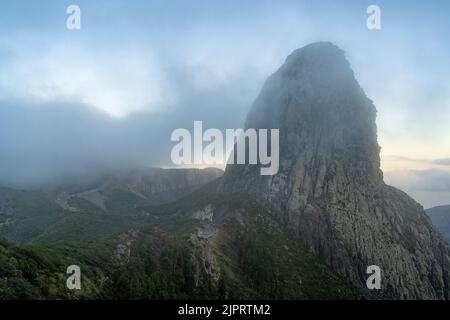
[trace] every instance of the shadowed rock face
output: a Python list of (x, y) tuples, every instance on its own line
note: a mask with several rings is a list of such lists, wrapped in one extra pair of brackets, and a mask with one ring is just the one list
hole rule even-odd
[[(299, 239), (320, 256), (330, 266), (375, 298), (430, 299), (449, 298), (450, 251), (445, 240), (432, 226), (422, 207), (403, 192), (384, 184), (381, 170), (375, 123), (376, 109), (358, 84), (342, 50), (330, 43), (314, 43), (293, 52), (279, 70), (268, 79), (249, 113), (246, 124), (247, 128), (280, 128), (280, 170), (275, 176), (260, 176), (259, 165), (229, 165), (224, 176), (223, 189), (229, 191), (245, 191), (276, 213), (280, 220), (289, 226)], [(369, 292), (366, 288), (366, 268), (370, 265), (379, 265), (382, 271), (382, 289)]]

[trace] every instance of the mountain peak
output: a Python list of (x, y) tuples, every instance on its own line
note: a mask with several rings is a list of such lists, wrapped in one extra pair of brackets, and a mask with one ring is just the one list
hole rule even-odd
[(320, 159), (329, 163), (340, 163), (348, 174), (357, 178), (371, 177), (370, 181), (377, 183), (382, 182), (382, 174), (380, 169), (379, 146), (377, 142), (376, 109), (371, 100), (367, 97), (355, 78), (343, 51), (330, 42), (318, 42), (296, 50), (289, 56), (279, 70), (269, 77), (247, 116), (246, 128), (273, 128), (280, 129), (280, 152), (281, 166), (289, 166), (296, 162), (301, 154), (312, 161), (314, 155), (316, 162)]
[(322, 59), (325, 61), (332, 61), (344, 58), (344, 51), (334, 44), (330, 42), (315, 42), (298, 49), (294, 50), (286, 59), (286, 63), (294, 63), (303, 59), (311, 58), (312, 60), (317, 61)]
[(317, 42), (293, 51), (287, 58), (280, 70), (286, 77), (295, 80), (299, 80), (299, 75), (303, 77), (307, 76), (311, 77), (311, 80), (318, 80), (314, 85), (319, 85), (328, 84), (332, 81), (336, 81), (336, 78), (345, 79), (350, 81), (354, 81), (353, 73), (343, 51), (337, 46), (329, 42)]
[[(450, 295), (449, 281), (450, 265), (449, 250), (443, 238), (434, 230), (421, 206), (403, 192), (385, 185), (380, 167), (379, 148), (377, 140), (376, 108), (359, 85), (342, 50), (329, 42), (320, 42), (295, 50), (277, 72), (270, 76), (249, 112), (246, 123), (247, 128), (280, 129), (280, 165), (278, 173), (273, 176), (259, 176), (258, 165), (228, 165), (224, 177), (224, 190), (247, 193), (269, 208), (292, 229), (299, 239), (339, 273), (364, 290), (367, 266), (376, 265), (389, 272), (389, 278), (383, 279), (384, 287), (374, 295), (392, 298), (444, 298)], [(428, 270), (426, 265), (433, 265), (437, 270)]]

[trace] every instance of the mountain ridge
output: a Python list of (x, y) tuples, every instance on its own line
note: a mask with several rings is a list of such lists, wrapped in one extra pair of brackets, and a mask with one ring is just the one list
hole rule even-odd
[[(88, 239), (92, 240), (112, 232), (125, 231), (128, 227), (132, 228), (149, 220), (136, 209), (139, 205), (151, 204), (156, 205), (176, 200), (191, 192), (222, 175), (222, 171), (214, 168), (208, 169), (169, 169), (151, 168), (120, 172), (114, 175), (106, 177), (95, 185), (91, 185), (63, 188), (55, 190), (17, 190), (9, 188), (0, 188), (0, 236), (12, 242), (21, 243), (37, 240), (41, 241), (55, 239), (59, 236), (72, 234), (74, 239)], [(109, 220), (104, 221), (99, 215), (112, 215)], [(80, 228), (86, 228), (84, 233)], [(91, 228), (96, 225), (96, 229)]]

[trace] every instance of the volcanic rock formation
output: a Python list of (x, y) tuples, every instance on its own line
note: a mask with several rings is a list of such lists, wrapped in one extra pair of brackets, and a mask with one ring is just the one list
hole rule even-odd
[[(260, 176), (259, 165), (228, 165), (223, 180), (223, 191), (244, 191), (274, 212), (280, 220), (290, 228), (298, 238), (335, 270), (350, 280), (373, 298), (426, 299), (448, 299), (450, 294), (450, 250), (445, 240), (433, 227), (423, 208), (405, 193), (385, 184), (380, 166), (379, 147), (377, 142), (376, 109), (357, 82), (343, 51), (333, 44), (323, 42), (312, 44), (293, 52), (279, 70), (268, 79), (250, 111), (246, 123), (246, 128), (280, 129), (280, 168), (278, 174), (271, 176)], [(382, 271), (381, 289), (369, 291), (366, 287), (368, 265), (378, 265)]]

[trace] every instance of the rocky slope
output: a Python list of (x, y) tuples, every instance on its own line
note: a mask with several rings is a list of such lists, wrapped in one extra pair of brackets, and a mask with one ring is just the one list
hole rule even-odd
[[(70, 242), (61, 234), (59, 240), (45, 246), (32, 244), (17, 246), (0, 240), (0, 299), (216, 299), (253, 299), (257, 298), (272, 299), (359, 299), (362, 295), (349, 282), (338, 275), (296, 241), (292, 234), (267, 211), (253, 200), (244, 195), (225, 195), (214, 193), (215, 187), (206, 186), (188, 197), (168, 205), (144, 208), (154, 219), (130, 229), (123, 233), (92, 242)], [(66, 289), (66, 267), (73, 264), (79, 265), (83, 272), (81, 290), (72, 291)], [(205, 238), (203, 219), (214, 225), (216, 232)], [(185, 214), (186, 207), (191, 214), (195, 212), (207, 212), (207, 216), (197, 215), (194, 219)]]
[(450, 206), (448, 205), (446, 206), (440, 206), (427, 209), (427, 212), (431, 219), (433, 224), (447, 239), (450, 243)]
[(144, 224), (149, 218), (142, 215), (138, 207), (142, 205), (155, 205), (176, 200), (222, 175), (223, 171), (214, 168), (202, 169), (167, 169), (152, 168), (124, 172), (109, 176), (94, 186), (62, 187), (57, 190), (17, 190), (5, 188), (0, 188), (0, 237), (18, 243), (36, 240), (40, 242), (48, 242), (60, 240), (61, 238), (75, 240), (94, 240), (112, 233), (123, 232), (131, 228)]
[(250, 111), (246, 123), (246, 128), (280, 128), (280, 170), (275, 176), (260, 176), (259, 165), (228, 165), (224, 176), (223, 191), (244, 191), (277, 214), (279, 220), (289, 227), (304, 244), (321, 257), (329, 266), (361, 288), (366, 288), (366, 268), (370, 265), (379, 265), (382, 271), (382, 290), (367, 290), (367, 295), (380, 298), (423, 299), (442, 299), (450, 297), (450, 252), (445, 240), (433, 227), (423, 208), (406, 194), (384, 183), (381, 170), (375, 120), (376, 110), (357, 82), (343, 51), (331, 43), (315, 43), (293, 52), (281, 68), (268, 79)]
[(149, 169), (133, 170), (120, 173), (106, 179), (98, 187), (81, 192), (72, 194), (66, 197), (66, 205), (69, 210), (75, 211), (77, 210), (68, 204), (79, 199), (105, 212), (125, 213), (131, 211), (135, 205), (150, 204), (156, 205), (176, 200), (182, 196), (221, 176), (224, 172), (216, 168), (196, 169), (172, 169), (150, 168)]

